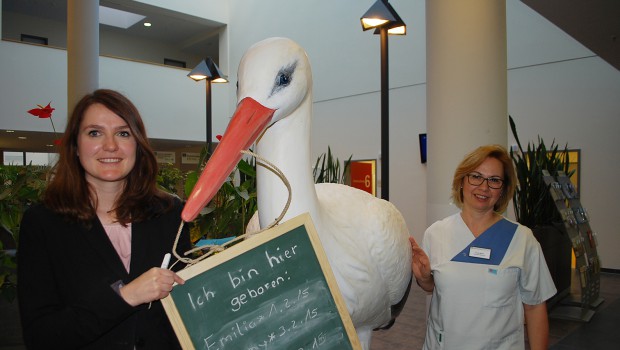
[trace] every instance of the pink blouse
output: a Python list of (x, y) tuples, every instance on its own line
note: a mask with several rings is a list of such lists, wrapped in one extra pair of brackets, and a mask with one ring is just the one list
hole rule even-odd
[(131, 254), (131, 224), (129, 224), (125, 227), (118, 223), (103, 225), (106, 232), (117, 253), (122, 261), (124, 265), (127, 272), (129, 272), (130, 268)]

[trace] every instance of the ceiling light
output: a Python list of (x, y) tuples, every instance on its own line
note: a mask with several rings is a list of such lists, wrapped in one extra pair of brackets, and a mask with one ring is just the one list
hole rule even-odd
[(143, 26), (144, 25), (146, 27), (150, 27), (153, 25), (149, 22), (144, 22)]
[(106, 7), (102, 6), (99, 6), (99, 23), (102, 24), (116, 27), (126, 29), (143, 20), (147, 16), (144, 16), (124, 11)]

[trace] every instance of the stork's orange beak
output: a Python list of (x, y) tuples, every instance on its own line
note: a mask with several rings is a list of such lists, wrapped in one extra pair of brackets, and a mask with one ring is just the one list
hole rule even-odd
[(238, 163), (242, 156), (241, 151), (249, 148), (271, 121), (275, 110), (265, 107), (253, 99), (248, 97), (240, 102), (218, 146), (206, 165), (201, 175), (191, 193), (184, 207), (181, 217), (186, 222), (192, 221), (214, 196)]

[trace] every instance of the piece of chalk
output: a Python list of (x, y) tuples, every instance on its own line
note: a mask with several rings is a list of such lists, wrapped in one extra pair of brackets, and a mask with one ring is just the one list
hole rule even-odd
[(171, 258), (171, 254), (170, 253), (166, 253), (162, 262), (161, 267), (163, 269), (168, 269), (169, 263)]

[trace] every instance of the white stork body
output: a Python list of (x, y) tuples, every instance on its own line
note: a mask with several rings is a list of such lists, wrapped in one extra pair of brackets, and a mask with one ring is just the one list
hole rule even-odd
[[(272, 38), (260, 42), (251, 47), (242, 58), (238, 72), (238, 108), (233, 119), (239, 114), (252, 114), (239, 124), (244, 126), (254, 122), (269, 125), (261, 137), (255, 130), (249, 132), (256, 141), (255, 152), (277, 166), (284, 174), (290, 183), (292, 191), (292, 202), (283, 220), (308, 212), (312, 218), (363, 347), (369, 349), (372, 330), (388, 323), (392, 317), (391, 306), (398, 303), (405, 295), (411, 279), (411, 251), (408, 231), (402, 215), (391, 203), (349, 186), (334, 184), (314, 184), (311, 166), (310, 137), (312, 110), (312, 77), (310, 65), (304, 50), (293, 41), (283, 38)], [(282, 212), (288, 197), (288, 191), (281, 179), (269, 170), (259, 166), (257, 172), (258, 207), (261, 228), (269, 224)], [(248, 112), (245, 106), (249, 100), (263, 108), (263, 112)], [(232, 126), (232, 120), (218, 148), (223, 146)], [(247, 148), (252, 141), (237, 142)], [(258, 121), (264, 115), (266, 122)], [(237, 159), (227, 160), (236, 164)]]

